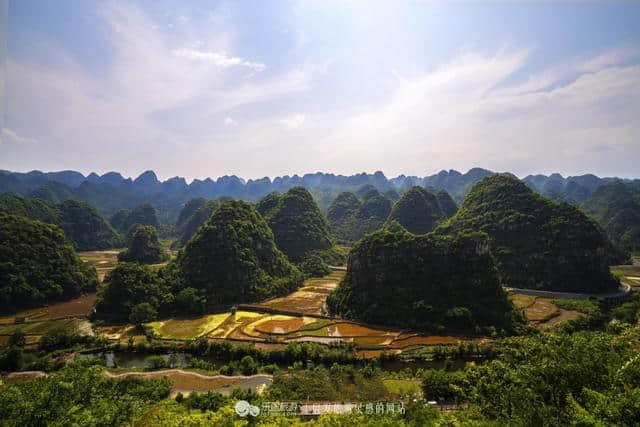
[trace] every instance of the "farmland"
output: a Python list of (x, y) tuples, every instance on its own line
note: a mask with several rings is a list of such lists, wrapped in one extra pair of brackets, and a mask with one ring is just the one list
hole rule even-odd
[(271, 299), (257, 305), (257, 307), (261, 307), (304, 314), (315, 315), (326, 315), (326, 307), (325, 303), (328, 294), (335, 289), (345, 275), (345, 271), (334, 271), (328, 276), (321, 278), (314, 278), (306, 280), (301, 288), (286, 296)]

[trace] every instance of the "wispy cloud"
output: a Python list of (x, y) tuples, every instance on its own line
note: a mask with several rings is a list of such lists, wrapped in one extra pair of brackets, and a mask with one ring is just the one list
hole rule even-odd
[(303, 114), (298, 113), (286, 118), (280, 120), (280, 123), (287, 129), (291, 130), (300, 128), (304, 124), (306, 116)]
[(196, 61), (200, 61), (213, 63), (216, 66), (223, 68), (238, 66), (246, 67), (258, 71), (263, 71), (266, 67), (266, 65), (260, 62), (254, 62), (238, 57), (229, 56), (224, 53), (202, 51), (194, 49), (179, 49), (173, 51), (174, 55)]
[(34, 144), (39, 142), (35, 139), (19, 135), (18, 133), (9, 128), (3, 127), (0, 133), (0, 143), (6, 141), (10, 143), (23, 144)]

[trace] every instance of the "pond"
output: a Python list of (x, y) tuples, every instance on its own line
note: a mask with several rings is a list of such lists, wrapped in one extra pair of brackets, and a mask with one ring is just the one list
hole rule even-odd
[[(100, 358), (104, 360), (106, 367), (113, 368), (146, 368), (150, 367), (147, 357), (157, 355), (152, 353), (124, 352), (99, 352), (97, 353), (89, 353), (79, 354), (79, 359), (92, 358)], [(167, 367), (172, 368), (186, 365), (188, 354), (180, 352), (173, 352), (160, 355), (164, 358), (167, 363)]]

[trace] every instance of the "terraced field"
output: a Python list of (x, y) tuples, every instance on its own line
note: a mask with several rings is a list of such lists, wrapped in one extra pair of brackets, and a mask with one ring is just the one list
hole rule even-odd
[(335, 271), (325, 277), (321, 278), (312, 278), (305, 281), (302, 287), (287, 296), (275, 298), (268, 300), (256, 305), (256, 307), (262, 307), (297, 313), (313, 315), (326, 315), (326, 308), (325, 304), (328, 294), (335, 289), (346, 273), (343, 271)]
[(78, 254), (82, 260), (94, 267), (97, 271), (99, 279), (102, 282), (107, 273), (114, 269), (117, 264), (117, 260), (118, 254), (124, 249), (110, 249), (112, 250), (92, 251), (78, 252)]
[(583, 314), (575, 310), (569, 310), (557, 307), (550, 298), (539, 297), (515, 293), (511, 292), (509, 296), (515, 306), (523, 311), (529, 324), (539, 329), (547, 330), (552, 328), (562, 322), (577, 318)]

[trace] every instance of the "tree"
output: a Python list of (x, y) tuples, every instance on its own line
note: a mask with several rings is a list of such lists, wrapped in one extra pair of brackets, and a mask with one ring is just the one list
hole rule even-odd
[(230, 304), (260, 300), (267, 297), (289, 292), (302, 284), (303, 277), (299, 270), (293, 266), (276, 246), (271, 231), (264, 220), (249, 203), (239, 201), (224, 201), (214, 212), (208, 221), (202, 226), (167, 270), (166, 274), (172, 278), (174, 293), (178, 293), (189, 286), (198, 291), (200, 295), (205, 296), (208, 304)]
[(21, 330), (19, 330), (15, 332), (9, 337), (8, 345), (11, 346), (16, 346), (23, 347), (26, 343), (26, 338), (25, 333)]
[(422, 187), (414, 186), (403, 194), (399, 201), (395, 204), (389, 216), (389, 221), (396, 221), (409, 231), (416, 234), (423, 234), (434, 230), (438, 223), (448, 218), (437, 197), (423, 188)]
[(573, 292), (612, 292), (618, 287), (618, 283), (611, 274), (608, 267), (613, 247), (595, 221), (591, 220), (576, 208), (565, 203), (556, 204), (535, 193), (517, 178), (504, 174), (498, 174), (484, 179), (474, 186), (456, 214), (438, 229), (438, 233), (444, 234), (462, 231), (474, 231), (485, 232), (489, 236), (491, 251), (496, 259), (501, 283), (516, 288), (527, 288)]
[(186, 287), (176, 294), (175, 300), (177, 308), (182, 312), (194, 314), (203, 314), (207, 300), (205, 296), (201, 295), (199, 291), (191, 287)]
[(43, 304), (54, 300), (69, 299), (96, 288), (98, 281), (95, 269), (84, 263), (75, 253), (70, 243), (58, 227), (31, 220), (25, 217), (10, 215), (0, 212), (0, 304), (4, 307), (20, 308), (32, 305)]
[(385, 231), (379, 231), (366, 236), (355, 245), (350, 253), (347, 274), (336, 290), (327, 297), (327, 305), (330, 313), (365, 322), (437, 332), (447, 330), (471, 333), (479, 329), (488, 331), (491, 327), (503, 328), (512, 332), (523, 325), (522, 317), (509, 301), (500, 284), (494, 262), (489, 250), (487, 235), (480, 233), (459, 234), (451, 236), (440, 236), (433, 233), (418, 236), (407, 232), (392, 233)]
[(138, 225), (135, 229), (129, 245), (127, 249), (119, 254), (118, 260), (126, 262), (135, 262), (143, 264), (149, 264), (161, 262), (169, 258), (159, 241), (157, 233), (154, 227), (146, 225)]
[(158, 314), (156, 309), (150, 303), (144, 302), (134, 305), (131, 309), (131, 311), (129, 316), (129, 320), (133, 323), (140, 325), (144, 323), (150, 322), (156, 319)]
[(98, 295), (95, 311), (96, 318), (114, 322), (124, 322), (129, 321), (134, 307), (144, 303), (148, 304), (157, 312), (168, 309), (173, 303), (173, 297), (167, 284), (159, 277), (158, 273), (147, 266), (131, 263), (119, 263), (117, 267), (109, 273), (105, 278), (103, 286)]

